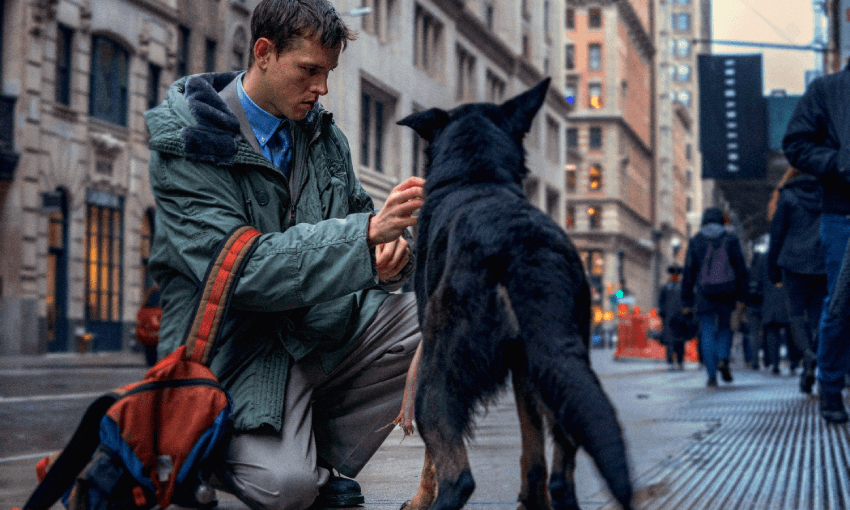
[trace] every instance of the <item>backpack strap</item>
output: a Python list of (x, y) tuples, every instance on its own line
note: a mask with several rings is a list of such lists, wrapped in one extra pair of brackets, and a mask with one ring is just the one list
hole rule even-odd
[(77, 429), (66, 447), (52, 464), (23, 508), (27, 510), (45, 510), (51, 507), (71, 486), (78, 475), (90, 461), (100, 442), (99, 431), (99, 422), (109, 408), (118, 398), (118, 394), (110, 393), (100, 397), (92, 403), (86, 411)]
[(255, 229), (245, 226), (234, 230), (219, 248), (217, 257), (211, 263), (207, 270), (204, 287), (198, 305), (196, 314), (185, 339), (187, 359), (203, 364), (208, 365), (219, 334), (221, 322), (229, 305), (230, 298), (238, 280), (251, 254), (256, 247), (256, 242), (261, 233)]

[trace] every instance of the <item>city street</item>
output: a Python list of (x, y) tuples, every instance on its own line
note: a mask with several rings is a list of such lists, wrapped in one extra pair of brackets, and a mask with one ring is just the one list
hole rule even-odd
[[(712, 391), (705, 388), (705, 372), (694, 363), (681, 372), (669, 372), (663, 362), (644, 360), (613, 361), (612, 349), (592, 350), (593, 365), (616, 407), (625, 432), (638, 495), (637, 507), (651, 509), (837, 509), (850, 507), (850, 479), (847, 468), (850, 457), (850, 435), (847, 427), (826, 427), (817, 413), (817, 398), (799, 394), (796, 376), (773, 376), (766, 371), (756, 372), (734, 363), (735, 382)], [(84, 408), (98, 393), (141, 377), (145, 369), (140, 354), (102, 354), (0, 358), (0, 473), (0, 508), (22, 505), (36, 483), (34, 464), (47, 452), (61, 447), (72, 433)], [(468, 506), (514, 510), (520, 480), (518, 423), (509, 391), (479, 419), (476, 436), (470, 447), (470, 457), (477, 488)], [(418, 436), (404, 438), (396, 429), (358, 478), (366, 498), (365, 509), (394, 509), (416, 493), (424, 449)], [(614, 509), (590, 460), (582, 452), (577, 469), (577, 486), (582, 509)], [(219, 493), (220, 508), (240, 510), (247, 508), (230, 495)]]

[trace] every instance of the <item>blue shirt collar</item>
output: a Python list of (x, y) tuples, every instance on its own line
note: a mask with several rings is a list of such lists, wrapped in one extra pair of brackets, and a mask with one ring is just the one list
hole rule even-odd
[(244, 111), (260, 146), (264, 149), (269, 140), (280, 127), (282, 122), (287, 129), (291, 128), (290, 120), (285, 118), (281, 119), (267, 112), (254, 103), (252, 99), (245, 92), (241, 82), (245, 72), (244, 72), (237, 77), (237, 94)]

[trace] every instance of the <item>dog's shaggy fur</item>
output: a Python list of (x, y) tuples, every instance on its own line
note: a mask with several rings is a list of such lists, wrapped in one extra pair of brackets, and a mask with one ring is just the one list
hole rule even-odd
[[(398, 123), (411, 127), (430, 143), (425, 203), (420, 211), (414, 283), (423, 335), (420, 357), (413, 365), (408, 383), (415, 387), (415, 419), (428, 451), (420, 491), (407, 506), (414, 509), (459, 509), (475, 490), (463, 440), (470, 435), (474, 409), (496, 395), (511, 373), (520, 419), (523, 450), (521, 465), (524, 474), (519, 500), (521, 509), (578, 508), (573, 479), (576, 449), (580, 446), (587, 449), (620, 505), (629, 509), (632, 491), (622, 433), (613, 408), (589, 365), (590, 293), (579, 255), (561, 228), (525, 198), (521, 182), (527, 173), (522, 141), (543, 101), (549, 84), (549, 80), (501, 105), (468, 103), (450, 111), (434, 109), (411, 115)], [(545, 422), (556, 444), (547, 491), (547, 470), (544, 455)]]

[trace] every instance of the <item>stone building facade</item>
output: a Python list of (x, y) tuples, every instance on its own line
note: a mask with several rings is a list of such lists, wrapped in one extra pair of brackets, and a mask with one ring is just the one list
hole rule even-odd
[[(0, 354), (63, 352), (77, 349), (76, 334), (84, 330), (95, 334), (90, 350), (133, 349), (135, 315), (152, 282), (146, 270), (155, 212), (147, 174), (149, 155), (143, 112), (161, 101), (169, 84), (181, 75), (244, 68), (250, 49), (250, 14), (258, 0), (5, 0), (0, 13), (0, 292)], [(334, 4), (360, 36), (343, 54), (329, 81), (330, 93), (323, 101), (349, 138), (358, 175), (379, 206), (396, 183), (423, 170), (422, 142), (395, 122), (409, 113), (434, 106), (449, 108), (466, 101), (501, 101), (538, 83), (546, 75), (555, 77), (550, 94), (527, 141), (530, 175), (525, 189), (534, 202), (559, 222), (565, 219), (564, 178), (566, 120), (571, 108), (563, 93), (563, 2), (559, 0), (334, 0)], [(369, 15), (357, 17), (355, 8), (371, 7)]]

